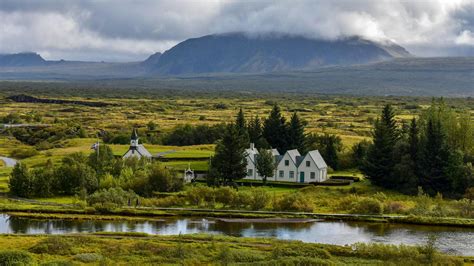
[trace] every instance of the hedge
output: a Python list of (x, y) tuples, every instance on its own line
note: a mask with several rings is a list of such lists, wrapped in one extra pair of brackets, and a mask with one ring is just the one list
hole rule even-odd
[(355, 182), (359, 182), (360, 180), (360, 178), (356, 176), (348, 176), (336, 175), (334, 176), (330, 176), (330, 179), (348, 180), (354, 181)]

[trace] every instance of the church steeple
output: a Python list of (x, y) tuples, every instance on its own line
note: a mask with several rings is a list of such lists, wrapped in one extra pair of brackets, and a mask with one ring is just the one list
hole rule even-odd
[(136, 128), (134, 128), (131, 135), (131, 139), (130, 144), (131, 148), (133, 147), (137, 147), (138, 145), (138, 139), (139, 139)]

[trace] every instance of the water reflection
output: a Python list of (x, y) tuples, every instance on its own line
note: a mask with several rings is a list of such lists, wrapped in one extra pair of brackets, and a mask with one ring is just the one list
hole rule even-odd
[(424, 226), (395, 224), (348, 222), (334, 222), (324, 221), (308, 223), (290, 223), (286, 224), (264, 223), (229, 223), (211, 219), (189, 218), (172, 219), (164, 221), (112, 221), (84, 220), (30, 219), (0, 214), (0, 233), (29, 234), (56, 234), (90, 232), (142, 232), (150, 234), (168, 235), (202, 233), (215, 234), (221, 234), (246, 237), (274, 237), (279, 239), (298, 240), (306, 242), (315, 242), (342, 245), (360, 242), (374, 242), (394, 244), (424, 244), (430, 234), (435, 234), (438, 238), (438, 248), (444, 251), (449, 251), (465, 255), (474, 255), (474, 230), (467, 228), (459, 228), (436, 226)]

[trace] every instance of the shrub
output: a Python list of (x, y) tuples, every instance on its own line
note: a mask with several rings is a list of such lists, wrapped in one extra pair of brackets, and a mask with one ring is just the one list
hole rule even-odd
[(47, 253), (45, 254), (50, 254), (65, 255), (70, 254), (73, 246), (71, 242), (67, 239), (63, 237), (57, 236), (53, 236), (47, 238), (40, 241), (32, 247), (30, 249), (31, 252), (38, 254)]
[(383, 212), (383, 205), (379, 200), (371, 198), (364, 197), (355, 202), (352, 202), (351, 207), (351, 211), (352, 213), (363, 214), (382, 214)]
[(298, 193), (293, 193), (285, 195), (277, 199), (274, 204), (273, 209), (279, 211), (295, 211), (312, 212), (313, 210), (313, 205), (311, 201), (301, 193), (296, 192)]
[(406, 212), (407, 208), (403, 202), (399, 201), (388, 201), (390, 202), (386, 203), (384, 209), (386, 214), (387, 213), (402, 213)]
[(125, 191), (120, 188), (110, 188), (108, 189), (103, 189), (94, 193), (87, 197), (87, 201), (88, 205), (97, 208), (103, 208), (107, 210), (114, 208), (123, 206), (129, 203), (133, 203), (138, 197), (133, 191)]
[(222, 187), (215, 190), (215, 198), (216, 202), (223, 204), (225, 206), (231, 206), (237, 196), (237, 192), (238, 193), (235, 189), (225, 186), (227, 187)]
[(28, 158), (36, 155), (39, 154), (37, 150), (32, 148), (18, 148), (11, 151), (11, 156), (15, 158), (22, 159)]
[(263, 189), (259, 188), (255, 188), (251, 190), (250, 195), (251, 195), (250, 200), (250, 208), (253, 210), (259, 210), (264, 208), (268, 203), (270, 199), (270, 197), (267, 192)]
[(152, 167), (148, 177), (149, 186), (151, 191), (147, 191), (150, 196), (153, 191), (163, 192), (174, 192), (182, 190), (184, 184), (184, 180), (176, 175), (159, 163), (155, 163)]
[(75, 265), (72, 262), (63, 260), (53, 260), (55, 261), (50, 261), (40, 264), (42, 266), (70, 266)]
[(287, 244), (277, 245), (273, 248), (272, 253), (272, 258), (277, 259), (284, 257), (293, 257), (300, 256), (327, 259), (331, 259), (331, 254), (327, 250), (309, 245), (297, 243), (292, 244)]
[(82, 253), (74, 256), (74, 260), (77, 260), (84, 263), (90, 263), (97, 262), (103, 259), (103, 256), (99, 254), (95, 253)]
[(29, 265), (33, 264), (33, 259), (31, 255), (28, 252), (16, 250), (6, 250), (4, 251), (0, 251), (0, 265)]
[(202, 205), (204, 203), (208, 203), (206, 202), (214, 197), (214, 191), (212, 188), (204, 186), (196, 186), (186, 191), (186, 198), (189, 202), (189, 203), (193, 205), (198, 206)]
[(251, 204), (251, 197), (250, 192), (246, 191), (239, 191), (234, 199), (234, 200), (232, 203), (232, 207), (239, 208), (244, 208)]
[(142, 205), (147, 206), (162, 207), (181, 206), (185, 204), (185, 200), (182, 198), (178, 196), (167, 196), (169, 197), (159, 198), (146, 198), (142, 200)]

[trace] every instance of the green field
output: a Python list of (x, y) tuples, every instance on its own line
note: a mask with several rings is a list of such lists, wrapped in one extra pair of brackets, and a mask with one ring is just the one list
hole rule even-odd
[(93, 235), (73, 236), (22, 236), (8, 235), (0, 236), (0, 259), (4, 261), (10, 258), (19, 258), (20, 265), (34, 264), (40, 262), (49, 265), (112, 265), (252, 265), (379, 265), (387, 264), (394, 265), (404, 264), (413, 265), (429, 264), (433, 263), (441, 265), (460, 265), (471, 258), (465, 258), (442, 254), (431, 249), (429, 245), (414, 247), (402, 245), (398, 246), (378, 244), (358, 244), (351, 246), (340, 246), (320, 244), (310, 244), (293, 241), (286, 241), (258, 238), (244, 238), (209, 235), (151, 236), (139, 233), (101, 233)]

